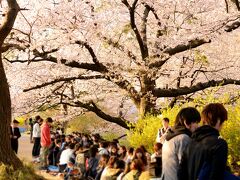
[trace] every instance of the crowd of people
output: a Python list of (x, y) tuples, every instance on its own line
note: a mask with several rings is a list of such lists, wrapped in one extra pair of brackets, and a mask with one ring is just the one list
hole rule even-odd
[(122, 146), (116, 139), (111, 142), (106, 141), (98, 134), (94, 134), (90, 135), (78, 132), (74, 132), (66, 136), (61, 128), (57, 128), (55, 131), (51, 130), (52, 118), (48, 118), (44, 120), (39, 116), (36, 116), (32, 128), (32, 137), (33, 147), (32, 154), (34, 161), (41, 164), (40, 169), (45, 170), (51, 174), (62, 176), (65, 180), (74, 179), (107, 180), (146, 180), (150, 179), (173, 180), (213, 180), (240, 179), (230, 173), (227, 164), (228, 150), (228, 146), (225, 140), (219, 134), (228, 116), (227, 112), (223, 105), (218, 103), (211, 103), (206, 106), (200, 114), (196, 108), (188, 107), (181, 109), (177, 115), (173, 126), (170, 127), (168, 118), (163, 118), (162, 123), (163, 127), (158, 130), (157, 135), (156, 142), (153, 149), (154, 153), (151, 154), (142, 146), (136, 148)]

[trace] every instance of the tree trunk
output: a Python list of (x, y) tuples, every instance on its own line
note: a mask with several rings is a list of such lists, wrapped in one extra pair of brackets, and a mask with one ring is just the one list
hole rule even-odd
[(17, 169), (23, 166), (21, 162), (11, 148), (10, 139), (10, 133), (11, 113), (11, 101), (10, 97), (9, 86), (7, 82), (6, 76), (3, 65), (2, 60), (2, 55), (0, 51), (0, 162), (4, 164), (13, 166), (14, 169)]
[(138, 106), (140, 118), (144, 118), (147, 113), (151, 113), (151, 114), (155, 113), (156, 99), (157, 98), (154, 98), (152, 93), (155, 86), (155, 81), (150, 79), (152, 78), (150, 77), (148, 77), (147, 73), (145, 73), (141, 76), (140, 80), (141, 84), (141, 96), (139, 106)]

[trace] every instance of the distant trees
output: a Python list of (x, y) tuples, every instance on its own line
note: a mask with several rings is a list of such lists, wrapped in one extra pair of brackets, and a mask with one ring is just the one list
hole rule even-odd
[[(9, 37), (3, 48), (6, 53), (4, 59), (12, 63), (28, 63), (30, 67), (39, 67), (44, 64), (42, 81), (30, 87), (25, 87), (25, 91), (44, 89), (49, 93), (44, 93), (45, 100), (41, 104), (64, 104), (68, 106), (80, 107), (93, 112), (103, 119), (117, 124), (125, 128), (129, 128), (129, 122), (123, 113), (114, 114), (102, 109), (99, 102), (108, 99), (100, 94), (110, 94), (118, 100), (120, 96), (127, 96), (138, 110), (139, 116), (143, 117), (146, 113), (159, 111), (158, 102), (159, 98), (165, 98), (169, 107), (173, 107), (178, 99), (190, 97), (195, 93), (211, 87), (220, 86), (231, 84), (240, 85), (240, 77), (230, 74), (238, 66), (236, 57), (229, 56), (225, 53), (219, 54), (210, 53), (218, 50), (214, 43), (221, 37), (238, 29), (240, 25), (239, 13), (235, 11), (230, 13), (225, 12), (226, 5), (225, 1), (221, 1), (217, 5), (215, 0), (207, 1), (191, 1), (187, 0), (179, 1), (123, 0), (121, 2), (105, 1), (94, 2), (73, 0), (69, 1), (60, 0), (51, 2), (47, 1), (22, 2), (22, 6), (28, 10), (21, 14), (27, 25), (19, 24)], [(227, 46), (236, 47), (230, 41)], [(123, 102), (118, 102), (119, 108), (123, 106)], [(8, 54), (13, 50), (13, 54)]]

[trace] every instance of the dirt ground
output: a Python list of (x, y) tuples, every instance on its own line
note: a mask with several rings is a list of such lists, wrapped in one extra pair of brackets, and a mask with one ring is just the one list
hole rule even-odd
[[(22, 134), (21, 138), (19, 138), (19, 144), (18, 157), (24, 162), (31, 162), (32, 160), (32, 155), (31, 157), (33, 144), (31, 143), (30, 142), (30, 136), (26, 134)], [(48, 180), (61, 180), (62, 178), (52, 176), (46, 173), (41, 171), (37, 171), (37, 173), (41, 175), (47, 179)]]

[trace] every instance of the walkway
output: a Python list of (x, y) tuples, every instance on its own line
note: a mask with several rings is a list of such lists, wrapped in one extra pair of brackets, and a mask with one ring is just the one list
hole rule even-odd
[[(18, 157), (24, 162), (31, 162), (32, 158), (31, 153), (32, 155), (32, 150), (33, 144), (30, 143), (30, 136), (22, 133), (21, 139), (20, 137), (19, 140), (19, 144)], [(43, 176), (48, 180), (60, 180), (60, 178), (56, 177), (54, 177), (46, 173), (42, 172), (39, 171), (39, 174)]]

